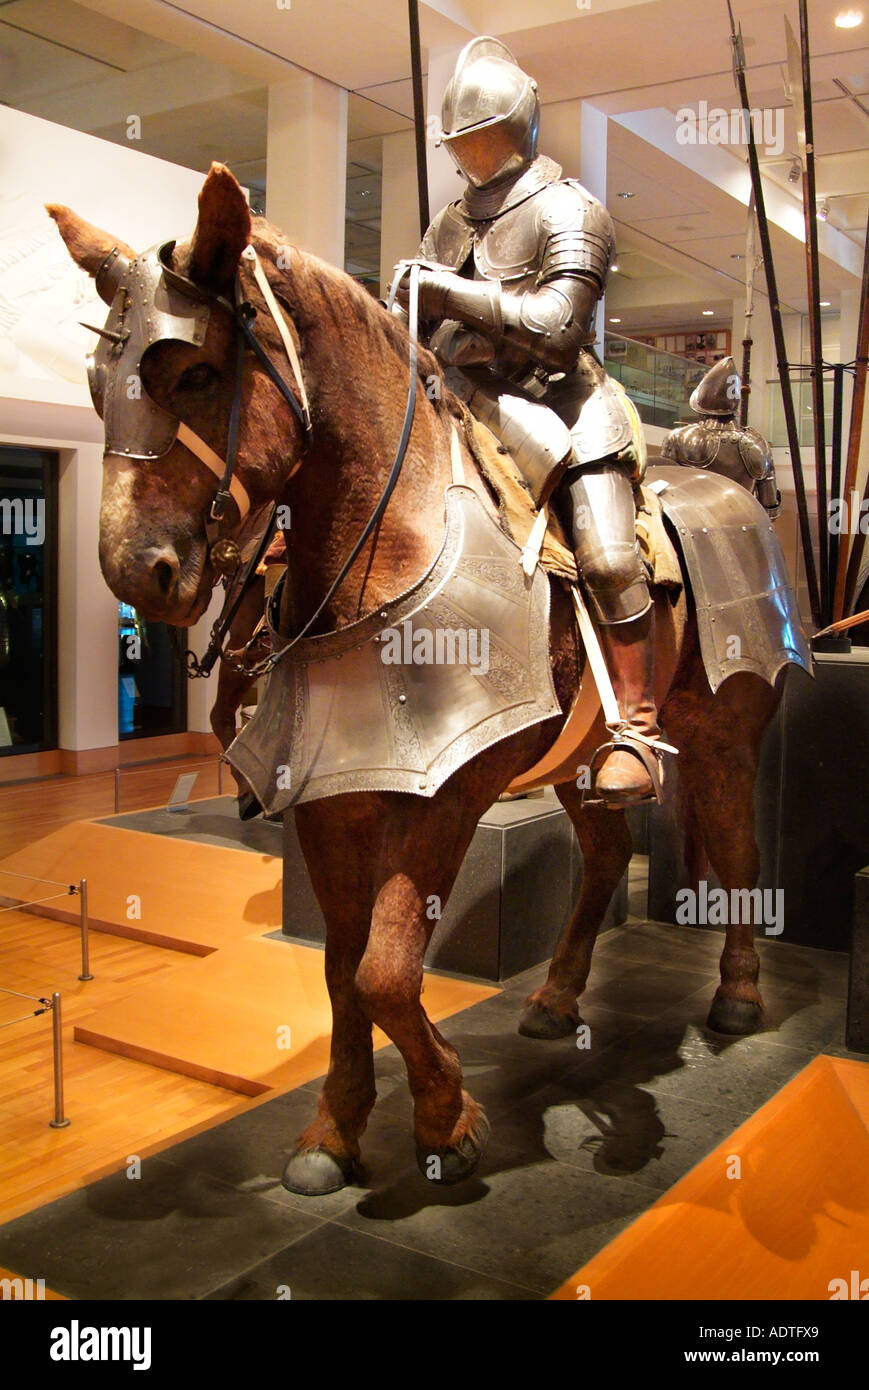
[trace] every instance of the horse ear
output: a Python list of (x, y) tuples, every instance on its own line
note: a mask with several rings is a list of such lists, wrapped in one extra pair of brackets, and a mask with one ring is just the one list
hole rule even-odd
[(228, 292), (232, 286), (242, 252), (250, 241), (251, 231), (250, 209), (240, 186), (228, 168), (220, 163), (213, 163), (198, 198), (198, 221), (191, 244), (188, 274), (192, 280), (221, 294)]
[(116, 248), (120, 254), (130, 261), (136, 259), (136, 253), (125, 243), (87, 222), (64, 205), (47, 204), (45, 209), (55, 222), (74, 262), (94, 277), (111, 251)]

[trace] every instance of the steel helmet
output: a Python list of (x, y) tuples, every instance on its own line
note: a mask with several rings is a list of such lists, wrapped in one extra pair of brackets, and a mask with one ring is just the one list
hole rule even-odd
[(444, 94), (442, 109), (442, 140), (461, 173), (474, 187), (484, 187), (522, 172), (535, 159), (539, 121), (539, 103), (536, 83), (522, 71), (510, 50), (496, 38), (480, 37), (468, 43), (458, 58), (455, 70)]
[(741, 396), (741, 381), (733, 356), (727, 356), (718, 361), (702, 378), (690, 397), (691, 408), (698, 414), (721, 416), (727, 416), (735, 414), (739, 408)]

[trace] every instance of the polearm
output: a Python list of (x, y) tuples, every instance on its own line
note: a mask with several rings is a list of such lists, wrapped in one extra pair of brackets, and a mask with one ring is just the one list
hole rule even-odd
[(726, 0), (730, 19), (734, 75), (742, 107), (752, 187), (754, 191), (757, 225), (765, 271), (773, 334), (798, 511), (800, 532), (812, 618), (819, 628), (822, 624), (815, 560), (808, 513), (799, 442), (781, 313), (762, 183), (751, 119), (745, 72), (745, 61), (741, 30), (737, 32), (730, 0)]
[(421, 53), (418, 0), (408, 0), (415, 138), (420, 228), (420, 239), (424, 237), (430, 222), (425, 133), (425, 119), (422, 84)]
[(754, 307), (754, 284), (756, 253), (755, 218), (755, 200), (753, 190), (749, 201), (746, 243), (746, 301), (742, 347), (742, 377), (740, 407), (740, 425), (744, 427), (748, 424), (749, 399), (751, 391), (751, 351), (753, 343), (752, 328), (752, 319)]
[(816, 490), (818, 523), (820, 600), (824, 623), (831, 619), (828, 556), (828, 525), (824, 385), (817, 218), (817, 200), (807, 5), (807, 0), (799, 0), (800, 42), (798, 50), (790, 24), (785, 20), (791, 93), (796, 119), (799, 149), (802, 167), (802, 187), (805, 229), (806, 276), (808, 298)]
[[(843, 495), (847, 502), (849, 519), (852, 525), (851, 502), (856, 486), (862, 431), (869, 359), (869, 222), (865, 242), (854, 381), (849, 428)], [(862, 558), (865, 537), (858, 532), (854, 537), (849, 556), (847, 540), (850, 525), (841, 539), (836, 570), (833, 610), (834, 619), (839, 620), (853, 601)]]

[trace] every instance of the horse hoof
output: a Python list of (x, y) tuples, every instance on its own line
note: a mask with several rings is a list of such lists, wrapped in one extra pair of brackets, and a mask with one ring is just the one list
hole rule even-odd
[(756, 1032), (761, 1027), (763, 1019), (762, 1006), (754, 1001), (716, 995), (713, 1001), (707, 1021), (707, 1026), (710, 1030), (727, 1035), (746, 1035)]
[(571, 1016), (556, 1013), (537, 1003), (526, 1005), (520, 1016), (518, 1031), (521, 1035), (539, 1039), (557, 1039), (575, 1034), (578, 1020)]
[(296, 1151), (287, 1162), (282, 1179), (284, 1189), (297, 1194), (311, 1196), (323, 1195), (340, 1190), (352, 1182), (358, 1173), (357, 1167), (350, 1158), (340, 1158), (321, 1148)]
[(428, 1150), (417, 1144), (417, 1160), (421, 1173), (430, 1181), (438, 1185), (453, 1185), (469, 1177), (475, 1170), (485, 1149), (491, 1128), (485, 1116), (481, 1111), (473, 1134), (466, 1134), (457, 1147), (440, 1150)]
[(243, 821), (247, 821), (254, 818), (261, 813), (263, 809), (253, 792), (249, 791), (239, 795), (237, 800), (238, 804), (238, 811), (239, 819)]

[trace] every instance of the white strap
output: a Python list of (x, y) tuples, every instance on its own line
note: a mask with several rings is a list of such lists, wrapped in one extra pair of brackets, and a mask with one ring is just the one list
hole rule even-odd
[(278, 329), (285, 350), (295, 377), (295, 383), (305, 412), (310, 416), (310, 409), (301, 366), (295, 345), (283, 312), (273, 292), (253, 246), (248, 245), (242, 253), (243, 257), (253, 263), (254, 277)]
[[(222, 481), (225, 471), (225, 461), (183, 422), (178, 425), (177, 439), (198, 458)], [(229, 491), (237, 506), (242, 521), (250, 511), (250, 500), (247, 490), (234, 474), (229, 483)]]
[(596, 631), (577, 585), (572, 584), (570, 588), (581, 636), (584, 644), (592, 672), (601, 700), (605, 721), (608, 726), (621, 724), (621, 718), (608, 670), (600, 646)]
[(545, 534), (548, 520), (548, 513), (547, 508), (544, 504), (536, 517), (521, 554), (522, 569), (529, 578), (533, 574), (536, 568)]
[[(602, 653), (597, 634), (577, 585), (571, 585), (571, 593), (582, 638), (601, 700), (606, 726), (613, 731), (623, 726), (624, 722), (620, 713), (607, 667)], [(677, 749), (657, 738), (653, 739), (631, 730), (630, 737), (646, 744), (654, 750), (678, 753)]]

